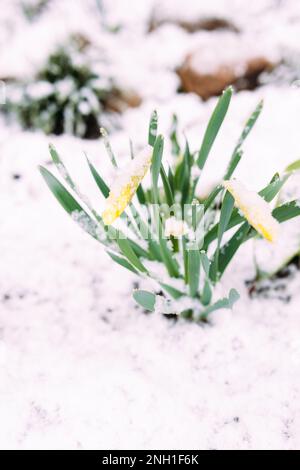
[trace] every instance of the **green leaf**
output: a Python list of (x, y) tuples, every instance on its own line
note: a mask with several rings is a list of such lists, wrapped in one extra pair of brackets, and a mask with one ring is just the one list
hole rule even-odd
[(156, 110), (154, 110), (151, 115), (149, 127), (148, 136), (148, 144), (153, 147), (155, 143), (157, 135), (158, 120), (158, 116)]
[(168, 205), (171, 206), (174, 204), (174, 197), (172, 189), (170, 185), (170, 183), (165, 171), (163, 165), (161, 165), (161, 169), (160, 173), (164, 188), (166, 199)]
[(95, 181), (103, 196), (106, 198), (109, 196), (109, 192), (110, 192), (109, 188), (104, 181), (88, 158), (86, 157), (89, 168)]
[(79, 203), (75, 199), (68, 191), (60, 182), (57, 178), (44, 167), (40, 166), (39, 168), (40, 172), (47, 184), (49, 188), (59, 202), (66, 211), (70, 214), (75, 211), (83, 211), (83, 210)]
[(241, 151), (241, 147), (253, 128), (257, 120), (260, 115), (263, 108), (263, 101), (260, 101), (256, 108), (247, 121), (242, 133), (234, 150), (226, 173), (224, 179), (227, 180), (231, 178), (241, 159), (243, 152)]
[(245, 126), (243, 130), (237, 145), (236, 150), (241, 147), (253, 128), (256, 122), (262, 111), (264, 103), (262, 99), (258, 104), (256, 108), (247, 121)]
[(154, 260), (153, 259), (147, 251), (143, 249), (140, 245), (133, 240), (132, 239), (128, 239), (130, 245), (133, 250), (137, 256), (145, 259), (152, 260)]
[(195, 298), (198, 292), (198, 291), (200, 276), (200, 254), (198, 250), (189, 250), (188, 253), (188, 268), (189, 288), (190, 296)]
[(207, 278), (209, 278), (210, 268), (211, 263), (210, 262), (205, 252), (203, 251), (201, 251), (200, 254), (201, 265), (202, 265), (204, 272)]
[(153, 153), (152, 164), (151, 168), (152, 178), (153, 194), (155, 203), (158, 203), (159, 199), (158, 194), (158, 181), (160, 173), (162, 160), (163, 151), (164, 145), (164, 141), (162, 136), (158, 136), (155, 142)]
[(212, 305), (206, 308), (201, 314), (199, 320), (202, 321), (206, 321), (209, 314), (220, 309), (232, 309), (233, 305), (239, 300), (240, 296), (238, 292), (234, 289), (231, 289), (229, 293), (229, 294), (228, 298), (224, 298), (218, 301)]
[(228, 242), (224, 245), (220, 251), (219, 262), (218, 279), (220, 279), (226, 269), (236, 253), (241, 245), (246, 241), (250, 226), (246, 221), (237, 231)]
[(228, 87), (223, 93), (221, 97), (220, 97), (207, 127), (201, 147), (199, 153), (197, 163), (200, 169), (203, 169), (211, 149), (223, 122), (228, 110), (232, 95), (233, 91), (232, 87)]
[(223, 189), (223, 187), (221, 186), (217, 186), (212, 190), (210, 194), (204, 202), (204, 209), (206, 212), (215, 200), (216, 198)]
[(233, 211), (234, 205), (234, 199), (231, 194), (227, 191), (225, 194), (221, 208), (220, 219), (218, 226), (218, 245), (220, 246), (222, 239), (223, 236), (226, 230)]
[(184, 154), (183, 158), (182, 167), (181, 182), (180, 187), (181, 195), (181, 199), (182, 207), (188, 201), (190, 189), (191, 172), (192, 162), (192, 156), (190, 152), (189, 146), (187, 140)]
[(118, 167), (116, 159), (109, 140), (108, 134), (105, 128), (101, 127), (103, 128), (100, 128), (100, 132), (103, 139), (105, 148), (108, 156), (114, 168), (116, 168)]
[(156, 232), (158, 237), (158, 241), (160, 249), (160, 253), (163, 261), (167, 269), (170, 276), (173, 277), (178, 277), (180, 276), (178, 264), (173, 254), (168, 247), (167, 242), (164, 236), (163, 226), (160, 215), (160, 209), (158, 204), (153, 205), (153, 216), (156, 228)]
[(172, 298), (176, 300), (184, 296), (185, 294), (177, 289), (167, 284), (160, 282), (159, 283), (163, 290), (165, 290)]
[(232, 157), (226, 173), (224, 177), (224, 180), (230, 180), (237, 167), (240, 162), (243, 155), (243, 151), (240, 149), (236, 151)]
[(75, 213), (81, 214), (84, 216), (86, 223), (81, 225), (84, 230), (88, 233), (94, 238), (97, 239), (97, 228), (98, 226), (95, 222), (76, 200), (69, 192), (60, 182), (57, 178), (44, 167), (40, 166), (39, 169), (41, 174), (50, 190), (55, 197), (68, 214), (72, 215)]
[(124, 258), (117, 255), (110, 251), (107, 251), (108, 255), (113, 259), (113, 261), (125, 268), (137, 275), (139, 275), (138, 271)]
[(173, 173), (171, 168), (169, 165), (168, 170), (168, 178), (171, 189), (173, 194), (174, 194), (175, 190), (175, 182)]
[(188, 267), (188, 253), (187, 246), (188, 240), (186, 236), (183, 236), (182, 239), (182, 250), (183, 256), (184, 274), (184, 278), (185, 284), (188, 284), (189, 280)]
[(178, 156), (179, 155), (181, 150), (178, 141), (177, 136), (178, 120), (176, 115), (174, 114), (173, 113), (171, 129), (170, 134), (170, 138), (172, 146), (172, 153), (174, 156)]
[(278, 179), (273, 178), (271, 183), (265, 188), (261, 191), (260, 190), (259, 195), (267, 202), (271, 202), (276, 196), (282, 188), (287, 181), (291, 175), (291, 173), (289, 173), (284, 175), (281, 177), (276, 178)]
[(60, 157), (53, 144), (49, 144), (49, 148), (50, 154), (52, 158), (53, 163), (54, 163), (62, 177), (69, 185), (73, 190), (76, 190), (76, 186), (71, 177), (68, 171)]
[(162, 259), (167, 269), (170, 276), (173, 277), (177, 278), (180, 276), (178, 264), (173, 254), (169, 249), (166, 241), (162, 236), (159, 237), (159, 242)]
[(146, 198), (145, 193), (143, 189), (142, 185), (141, 183), (137, 189), (137, 192), (136, 192), (138, 200), (141, 205), (146, 205)]
[(291, 172), (298, 171), (300, 170), (300, 160), (298, 160), (294, 162), (287, 167), (285, 171), (287, 172)]
[(201, 267), (202, 265), (203, 269), (205, 276), (205, 280), (203, 290), (201, 294), (201, 303), (206, 306), (210, 304), (212, 297), (213, 292), (212, 289), (210, 277), (210, 268), (211, 264), (208, 258), (206, 253), (202, 250), (200, 253)]
[(300, 200), (293, 200), (274, 209), (272, 215), (273, 213), (274, 218), (280, 223), (282, 223), (294, 218), (298, 216), (300, 216)]
[(101, 216), (97, 213), (91, 205), (88, 199), (83, 196), (78, 189), (76, 185), (72, 179), (68, 171), (54, 147), (50, 143), (49, 148), (52, 159), (57, 168), (59, 173), (64, 180), (70, 187), (78, 197), (83, 203), (91, 212), (97, 221), (102, 225), (102, 220)]
[(218, 241), (211, 268), (210, 275), (211, 278), (215, 283), (217, 280), (219, 264), (219, 253), (222, 240), (224, 234), (228, 226), (233, 211), (234, 205), (234, 199), (231, 194), (227, 191), (225, 194), (222, 205), (221, 210), (220, 216), (220, 220), (218, 224)]
[(147, 270), (141, 262), (135, 253), (128, 240), (120, 236), (120, 231), (117, 235), (117, 243), (121, 251), (124, 255), (135, 268), (142, 272), (147, 273)]
[(134, 300), (142, 307), (147, 310), (152, 312), (155, 310), (156, 298), (155, 294), (152, 293), (144, 290), (137, 290), (133, 292), (133, 294)]
[(213, 293), (212, 288), (210, 283), (206, 278), (201, 296), (201, 303), (205, 306), (209, 305), (211, 302)]

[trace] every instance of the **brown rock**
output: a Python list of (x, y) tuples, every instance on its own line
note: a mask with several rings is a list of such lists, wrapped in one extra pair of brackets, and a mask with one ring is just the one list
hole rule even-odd
[(182, 28), (189, 33), (194, 33), (200, 31), (207, 31), (224, 30), (231, 31), (236, 33), (240, 32), (239, 28), (233, 23), (225, 18), (213, 17), (203, 17), (196, 19), (186, 20), (167, 18), (157, 18), (154, 14), (150, 20), (149, 27), (149, 32), (155, 31), (156, 29), (165, 24), (173, 24), (178, 26)]
[(130, 108), (134, 108), (140, 106), (142, 99), (137, 93), (132, 90), (120, 90), (116, 89), (110, 95), (107, 99), (105, 105), (106, 109), (112, 111), (121, 113), (125, 111), (126, 109)]
[(205, 100), (212, 96), (219, 95), (228, 85), (234, 85), (236, 90), (255, 89), (258, 85), (258, 78), (262, 72), (271, 70), (275, 67), (276, 63), (271, 59), (257, 51), (252, 52), (247, 45), (241, 46), (238, 38), (236, 44), (230, 40), (227, 46), (231, 48), (230, 52), (226, 51), (226, 42), (218, 41), (213, 44), (209, 44), (201, 46), (194, 52), (188, 54), (183, 64), (177, 71), (181, 81), (181, 87), (183, 91), (196, 93)]

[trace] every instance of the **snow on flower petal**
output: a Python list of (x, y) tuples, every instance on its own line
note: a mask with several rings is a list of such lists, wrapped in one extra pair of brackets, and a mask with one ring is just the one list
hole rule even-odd
[(260, 196), (255, 192), (248, 189), (240, 182), (236, 180), (223, 181), (224, 188), (229, 191), (234, 198), (236, 205), (241, 211), (251, 226), (266, 239), (271, 242), (275, 242), (277, 240), (279, 231), (279, 224), (273, 216), (270, 205)]
[(129, 163), (128, 168), (120, 171), (120, 173), (112, 185), (109, 196), (106, 201), (106, 207), (102, 214), (102, 218), (105, 225), (110, 225), (123, 213), (135, 194), (140, 184), (150, 167), (151, 164), (153, 148), (148, 145)]

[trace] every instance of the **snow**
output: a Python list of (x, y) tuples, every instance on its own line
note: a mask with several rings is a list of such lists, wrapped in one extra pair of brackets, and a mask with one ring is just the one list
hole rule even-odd
[[(107, 181), (114, 179), (114, 171), (101, 141), (84, 141), (68, 136), (45, 138), (41, 132), (23, 132), (15, 125), (9, 127), (0, 120), (0, 206), (2, 215), (0, 225), (0, 449), (247, 449), (300, 450), (300, 410), (299, 271), (282, 281), (282, 290), (291, 300), (285, 303), (277, 296), (268, 299), (259, 294), (250, 299), (246, 282), (256, 277), (253, 259), (254, 243), (244, 245), (215, 292), (218, 297), (225, 297), (233, 286), (242, 296), (232, 311), (221, 310), (212, 314), (211, 323), (204, 326), (167, 319), (157, 313), (145, 314), (132, 300), (133, 288), (153, 289), (152, 282), (140, 280), (111, 261), (100, 244), (74, 224), (59, 206), (41, 178), (36, 166), (41, 164), (54, 171), (48, 152), (49, 139), (53, 142), (76, 181), (100, 213), (104, 203), (90, 175), (83, 154), (84, 150)], [(40, 19), (29, 24), (17, 13), (17, 1), (4, 0), (0, 15), (0, 76), (30, 76), (49, 52), (72, 32), (81, 32), (91, 38), (112, 59), (106, 66), (123, 84), (141, 93), (144, 101), (139, 108), (126, 111), (121, 119), (122, 128), (110, 136), (112, 145), (122, 168), (129, 163), (129, 137), (137, 150), (146, 144), (149, 117), (153, 109), (158, 109), (160, 132), (166, 135), (170, 129), (173, 111), (178, 114), (180, 132), (184, 131), (194, 152), (198, 149), (210, 114), (216, 102), (214, 98), (203, 104), (195, 95), (176, 94), (178, 79), (172, 70), (206, 33), (189, 34), (175, 25), (165, 25), (146, 36), (149, 17), (158, 2), (151, 0), (135, 1), (129, 9), (126, 2), (119, 0), (105, 2), (105, 21), (110, 25), (123, 24), (119, 33), (99, 32), (99, 25), (103, 19), (92, 1), (78, 2), (52, 0)], [(215, 180), (221, 182), (232, 151), (247, 118), (262, 97), (265, 102), (264, 111), (244, 147), (245, 153), (235, 177), (256, 191), (268, 183), (276, 171), (283, 172), (287, 165), (299, 158), (299, 121), (300, 91), (288, 83), (279, 86), (271, 83), (251, 92), (241, 92), (235, 95), (226, 120), (201, 179), (204, 194)], [(205, 16), (217, 15), (230, 19), (254, 39), (273, 43), (275, 53), (281, 53), (287, 46), (299, 51), (299, 2), (266, 0), (245, 5), (239, 0), (173, 2), (161, 0), (161, 8), (192, 15), (197, 9)], [(166, 140), (166, 158), (173, 159)], [(84, 223), (79, 214), (73, 214), (79, 224)], [(2, 45), (9, 41), (9, 50)]]

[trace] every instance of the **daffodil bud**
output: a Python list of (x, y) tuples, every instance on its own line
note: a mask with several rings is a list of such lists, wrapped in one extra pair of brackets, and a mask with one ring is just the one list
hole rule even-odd
[(231, 193), (235, 200), (236, 205), (241, 211), (251, 226), (266, 239), (271, 242), (275, 242), (277, 240), (279, 232), (279, 224), (275, 218), (273, 217), (270, 205), (259, 195), (256, 192), (248, 190), (242, 183), (236, 180), (223, 181), (224, 188)]

